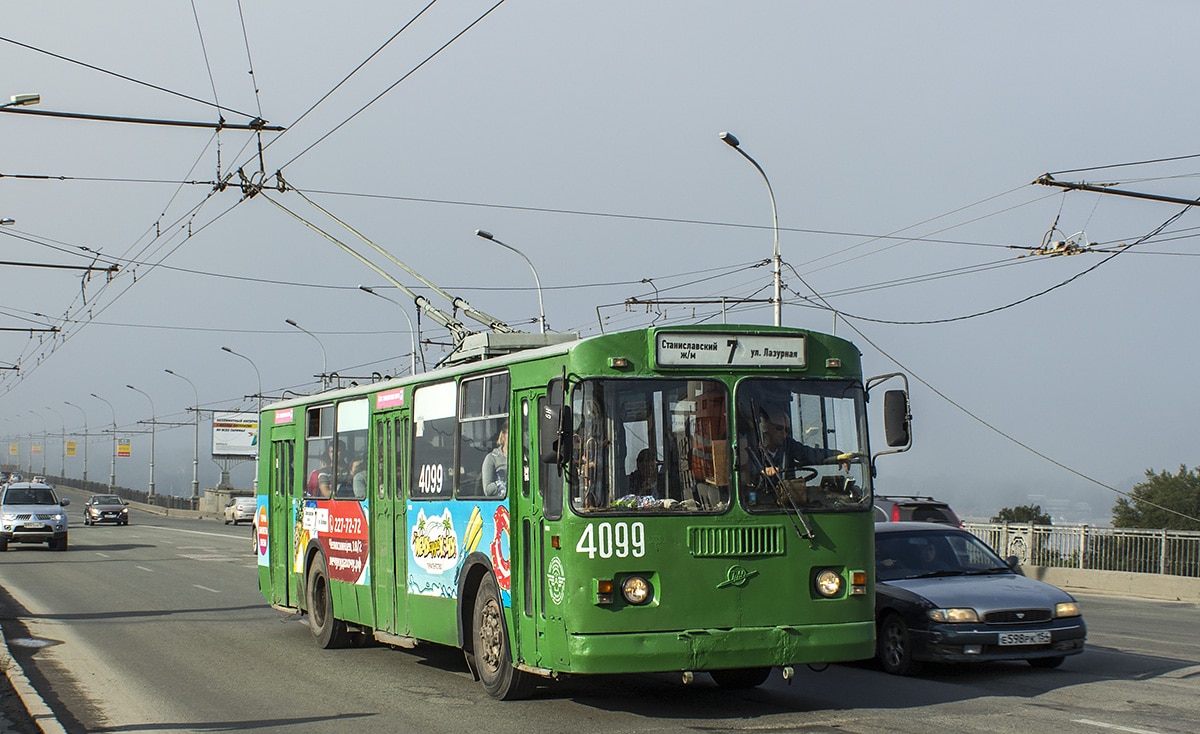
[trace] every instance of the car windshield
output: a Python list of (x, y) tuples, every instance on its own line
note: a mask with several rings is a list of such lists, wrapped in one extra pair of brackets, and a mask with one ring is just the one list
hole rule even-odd
[(1011, 570), (997, 554), (981, 540), (966, 531), (941, 532), (934, 531), (876, 533), (876, 571), (878, 581), (884, 581), (946, 575), (957, 575), (1010, 572)]
[(781, 512), (787, 510), (868, 510), (869, 477), (865, 422), (865, 398), (861, 384), (850, 380), (789, 380), (759, 378), (742, 380), (736, 391), (736, 408), (738, 497), (750, 512)]
[(94, 496), (92, 499), (92, 504), (102, 504), (106, 505), (111, 504), (121, 504), (122, 500), (118, 496), (110, 495), (104, 496)]
[(3, 504), (12, 505), (56, 505), (57, 501), (51, 489), (21, 488), (19, 489), (10, 489), (5, 493)]

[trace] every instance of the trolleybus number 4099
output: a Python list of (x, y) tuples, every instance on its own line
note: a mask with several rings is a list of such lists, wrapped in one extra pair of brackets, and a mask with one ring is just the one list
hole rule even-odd
[(645, 528), (642, 522), (627, 523), (623, 522), (601, 522), (586, 525), (575, 549), (577, 553), (586, 553), (589, 559), (594, 559), (597, 554), (604, 559), (613, 557), (624, 558), (630, 556), (640, 558), (645, 555)]

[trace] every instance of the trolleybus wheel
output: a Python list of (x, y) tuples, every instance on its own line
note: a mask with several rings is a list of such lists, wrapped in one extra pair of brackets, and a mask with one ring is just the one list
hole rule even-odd
[(476, 602), (472, 617), (472, 633), (473, 649), (477, 672), (485, 689), (492, 697), (502, 700), (510, 700), (528, 697), (534, 684), (530, 675), (513, 667), (508, 639), (504, 625), (503, 612), (494, 578), (489, 574), (483, 578), (476, 596)]
[(757, 687), (766, 681), (771, 671), (771, 667), (757, 667), (753, 668), (725, 669), (708, 671), (715, 683), (722, 688), (739, 689), (745, 689)]
[(912, 639), (908, 627), (898, 614), (892, 613), (885, 618), (878, 633), (877, 648), (877, 656), (881, 666), (888, 673), (899, 675), (912, 675), (918, 672), (920, 663), (912, 658)]
[(331, 593), (326, 565), (323, 556), (318, 554), (314, 559), (309, 571), (306, 594), (309, 628), (319, 647), (326, 649), (343, 647), (347, 639), (347, 631), (344, 622), (335, 618)]

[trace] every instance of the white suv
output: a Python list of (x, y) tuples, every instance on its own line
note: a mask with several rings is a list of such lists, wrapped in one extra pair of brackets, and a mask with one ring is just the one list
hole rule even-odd
[(3, 491), (3, 496), (0, 500), (0, 551), (6, 551), (9, 543), (47, 543), (51, 550), (66, 550), (68, 546), (68, 517), (64, 508), (71, 502), (66, 498), (59, 500), (52, 487), (45, 484), (37, 484), (30, 482), (19, 482), (8, 485)]

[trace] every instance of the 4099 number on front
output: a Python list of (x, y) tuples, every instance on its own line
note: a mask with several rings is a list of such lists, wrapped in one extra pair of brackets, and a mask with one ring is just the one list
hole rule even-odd
[(633, 557), (640, 558), (645, 555), (645, 528), (643, 522), (601, 522), (587, 525), (574, 550), (579, 553), (587, 554), (589, 559), (594, 559), (597, 555), (604, 559), (615, 557), (620, 558)]

